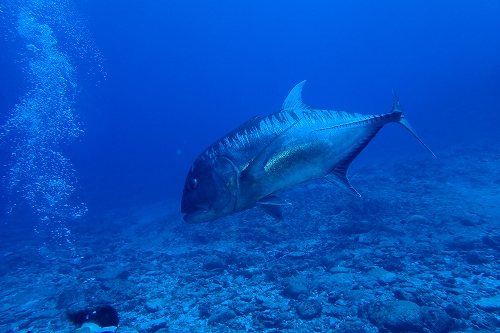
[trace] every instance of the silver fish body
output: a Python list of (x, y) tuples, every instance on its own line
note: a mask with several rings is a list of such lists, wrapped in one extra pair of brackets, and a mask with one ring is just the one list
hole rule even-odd
[(198, 223), (210, 221), (258, 206), (271, 216), (282, 219), (282, 206), (289, 204), (274, 194), (279, 191), (295, 185), (315, 179), (324, 178), (356, 194), (346, 175), (349, 165), (385, 124), (392, 122), (399, 123), (406, 128), (423, 144), (404, 117), (398, 100), (395, 94), (393, 110), (389, 113), (377, 115), (365, 115), (349, 112), (319, 109), (303, 104), (301, 96), (304, 81), (293, 88), (284, 103), (280, 111), (264, 117), (255, 117), (211, 145), (195, 160), (187, 176), (181, 204), (181, 211), (184, 215), (184, 220), (189, 223)]

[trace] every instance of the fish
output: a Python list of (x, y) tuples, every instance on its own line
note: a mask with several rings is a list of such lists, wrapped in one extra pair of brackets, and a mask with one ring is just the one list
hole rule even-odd
[(302, 91), (305, 79), (293, 88), (283, 103), (281, 110), (264, 117), (255, 116), (211, 145), (197, 157), (188, 172), (182, 193), (181, 206), (184, 221), (191, 224), (208, 222), (256, 207), (261, 208), (264, 212), (277, 219), (283, 220), (283, 207), (291, 204), (277, 195), (279, 191), (311, 180), (323, 178), (355, 195), (359, 195), (347, 179), (347, 171), (351, 163), (385, 125), (392, 122), (400, 124), (416, 137), (433, 156), (435, 155), (420, 138), (405, 118), (398, 98), (393, 91), (394, 102), (391, 112), (383, 114), (367, 115), (351, 112), (315, 108), (302, 102)]

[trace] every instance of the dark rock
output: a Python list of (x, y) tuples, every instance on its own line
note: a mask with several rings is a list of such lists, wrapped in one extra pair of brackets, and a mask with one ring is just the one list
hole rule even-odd
[(223, 308), (218, 312), (214, 314), (212, 314), (208, 320), (208, 324), (212, 325), (220, 323), (224, 323), (236, 317), (236, 313), (231, 309), (227, 308)]
[(304, 295), (308, 295), (308, 289), (304, 282), (300, 281), (296, 279), (289, 279), (285, 282), (285, 286), (283, 292), (284, 296), (294, 299), (298, 299), (300, 294)]
[(362, 221), (355, 221), (339, 225), (338, 229), (340, 233), (347, 235), (360, 234), (369, 232), (373, 227), (371, 223), (365, 220), (360, 220)]
[(379, 283), (383, 286), (387, 285), (391, 285), (395, 283), (398, 279), (396, 274), (391, 272), (386, 271), (385, 269), (379, 268), (375, 268), (366, 273), (369, 275), (377, 279)]
[(335, 206), (332, 212), (332, 215), (337, 215), (341, 214), (344, 208), (341, 206)]
[(70, 304), (74, 303), (76, 301), (74, 300), (78, 298), (78, 292), (74, 290), (67, 290), (58, 295), (57, 300), (57, 308), (67, 310)]
[(222, 259), (215, 255), (211, 255), (206, 258), (203, 264), (203, 268), (206, 270), (223, 269), (225, 268), (225, 264), (222, 260)]
[(271, 281), (272, 282), (276, 281), (279, 276), (279, 270), (277, 267), (273, 267), (270, 269), (268, 269), (264, 271), (265, 277), (267, 281)]
[(145, 302), (144, 306), (147, 312), (149, 313), (153, 313), (161, 310), (162, 308), (161, 302), (160, 301), (156, 299), (157, 300), (150, 300)]
[(474, 239), (466, 239), (462, 237), (455, 237), (452, 241), (447, 244), (450, 249), (455, 250), (472, 250), (476, 248), (477, 246), (477, 241)]
[(147, 330), (147, 332), (152, 333), (159, 331), (159, 330), (167, 327), (167, 323), (166, 319), (160, 318), (152, 320), (149, 322), (150, 326)]
[(444, 311), (439, 309), (428, 308), (424, 308), (425, 316), (426, 326), (431, 332), (436, 333), (448, 333), (451, 329), (455, 321)]
[(233, 304), (233, 309), (237, 315), (245, 315), (253, 312), (257, 309), (255, 305), (251, 303), (242, 301), (234, 301)]
[(88, 271), (95, 272), (101, 271), (105, 269), (106, 269), (106, 265), (102, 264), (93, 264), (95, 265), (91, 265), (84, 267), (80, 268), (80, 271), (83, 272), (90, 272)]
[(160, 328), (159, 330), (154, 333), (171, 333), (171, 331), (167, 328)]
[(58, 268), (58, 273), (66, 275), (67, 274), (71, 273), (72, 271), (72, 267), (69, 265), (63, 265)]
[(380, 261), (379, 265), (386, 270), (390, 272), (405, 271), (407, 266), (403, 263), (402, 259), (391, 256), (388, 256)]
[(353, 200), (347, 205), (348, 211), (350, 213), (357, 216), (373, 216), (377, 214), (382, 214), (387, 209), (387, 205), (377, 200), (361, 197), (363, 198), (357, 198)]
[(461, 318), (467, 319), (470, 317), (470, 313), (463, 305), (451, 303), (446, 306), (445, 310), (448, 315), (453, 318), (458, 319), (463, 319)]
[(394, 296), (399, 300), (408, 300), (408, 296), (406, 294), (402, 289), (397, 288), (393, 290), (393, 292)]
[(247, 332), (246, 325), (249, 325), (237, 319), (230, 320), (224, 324), (230, 330), (227, 330), (227, 332), (244, 333), (246, 333)]
[(204, 245), (208, 244), (210, 242), (210, 238), (208, 235), (201, 233), (198, 232), (193, 235), (193, 240), (197, 243)]
[(321, 311), (326, 315), (331, 317), (340, 318), (346, 317), (351, 314), (349, 314), (349, 310), (347, 307), (335, 305), (333, 306), (328, 306), (326, 307)]
[(279, 274), (278, 277), (283, 278), (285, 278), (293, 276), (296, 272), (296, 271), (295, 267), (287, 264), (282, 264), (284, 265), (280, 265), (276, 272), (277, 273)]
[(404, 221), (407, 223), (413, 226), (418, 225), (423, 225), (428, 224), (429, 220), (425, 217), (420, 215), (411, 215)]
[(308, 253), (300, 251), (293, 251), (289, 253), (288, 252), (287, 257), (294, 259), (301, 259), (305, 258), (308, 254)]
[(297, 315), (302, 319), (306, 319), (308, 320), (316, 317), (320, 315), (322, 310), (322, 307), (320, 303), (316, 300), (307, 300), (297, 304), (296, 311), (297, 309)]
[(321, 259), (321, 265), (328, 269), (336, 266), (338, 259), (329, 255), (325, 256), (324, 255)]
[[(498, 332), (498, 328), (500, 328), (500, 320), (495, 316), (488, 314), (483, 314), (479, 315), (472, 315), (470, 318), (470, 323), (471, 321), (473, 327), (478, 331), (483, 332)], [(477, 328), (481, 328), (485, 330), (477, 330)]]
[(424, 326), (424, 314), (419, 305), (409, 301), (384, 301), (370, 304), (367, 309), (369, 320), (375, 325), (381, 329), (385, 329), (394, 333), (417, 332), (423, 332)]
[(130, 272), (126, 270), (125, 270), (121, 272), (116, 275), (115, 278), (117, 278), (123, 280), (127, 280), (130, 275)]
[(100, 286), (102, 290), (107, 291), (111, 290), (111, 287), (105, 283), (104, 282), (100, 282), (102, 283), (99, 283), (99, 287)]
[(243, 276), (248, 279), (251, 279), (253, 276), (258, 275), (263, 272), (262, 271), (262, 270), (258, 268), (254, 267), (250, 267), (248, 268), (243, 270), (242, 273)]
[(449, 288), (453, 288), (455, 287), (457, 282), (455, 278), (453, 277), (449, 277), (440, 283), (444, 286)]
[(467, 218), (464, 218), (460, 219), (460, 224), (464, 226), (475, 226), (476, 224), (474, 222)]
[(342, 321), (334, 331), (334, 332), (349, 333), (370, 333), (376, 331), (376, 328), (371, 325), (371, 324), (357, 320), (355, 321)]
[(458, 267), (454, 269), (453, 269), (452, 273), (453, 277), (458, 278), (470, 278), (471, 274), (471, 267), (467, 265), (462, 265)]
[(342, 293), (338, 292), (332, 292), (328, 294), (328, 303), (334, 304), (335, 303), (342, 297)]
[(200, 318), (209, 318), (211, 314), (211, 308), (209, 304), (207, 303), (200, 303), (198, 306), (199, 314)]
[(499, 248), (500, 246), (500, 240), (498, 236), (488, 237), (490, 236), (484, 236), (482, 239), (483, 244), (491, 248)]
[(115, 308), (109, 305), (102, 305), (89, 308), (81, 308), (79, 309), (74, 307), (66, 312), (67, 317), (73, 324), (77, 326), (81, 325), (86, 322), (91, 322), (96, 324), (102, 327), (109, 326), (118, 326), (119, 321), (118, 314)]
[(475, 302), (474, 305), (478, 308), (485, 311), (490, 312), (492, 312), (500, 310), (500, 295), (496, 296), (487, 298), (482, 298)]
[(281, 328), (283, 323), (283, 319), (279, 316), (278, 316), (273, 313), (262, 313), (257, 317), (259, 321), (264, 327), (269, 328)]
[(467, 256), (467, 263), (471, 264), (472, 265), (480, 265), (491, 262), (491, 259), (487, 257), (483, 254), (481, 254), (477, 252), (469, 252)]
[(139, 330), (142, 332), (146, 332), (151, 333), (160, 332), (167, 327), (167, 323), (166, 319), (160, 318), (161, 319), (156, 319), (149, 321), (143, 323), (139, 325)]
[(265, 261), (265, 259), (262, 255), (252, 254), (248, 254), (248, 255), (234, 251), (231, 254), (226, 260), (226, 264), (232, 264), (236, 265), (240, 268), (245, 268), (245, 269), (253, 266), (257, 266), (260, 263)]

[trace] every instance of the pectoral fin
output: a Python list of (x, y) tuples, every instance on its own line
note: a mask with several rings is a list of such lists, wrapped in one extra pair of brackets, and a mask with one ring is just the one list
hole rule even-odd
[(290, 205), (290, 203), (283, 199), (275, 195), (269, 195), (267, 196), (266, 196), (257, 201), (257, 204), (260, 205), (268, 205), (279, 206)]
[(264, 197), (257, 201), (258, 207), (262, 209), (265, 213), (276, 219), (280, 220), (284, 220), (281, 206), (290, 205), (287, 201), (275, 195), (269, 195)]

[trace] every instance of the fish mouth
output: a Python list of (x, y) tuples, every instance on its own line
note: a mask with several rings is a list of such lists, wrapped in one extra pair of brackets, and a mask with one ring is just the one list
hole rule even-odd
[(197, 205), (184, 208), (180, 212), (184, 214), (183, 218), (186, 223), (199, 223), (196, 218), (198, 216), (202, 214), (206, 214), (209, 210), (208, 203), (205, 204)]
[(197, 223), (195, 222), (194, 222), (194, 218), (198, 215), (204, 213), (200, 211), (201, 212), (195, 212), (185, 213), (185, 216), (184, 214), (183, 219), (186, 223)]

